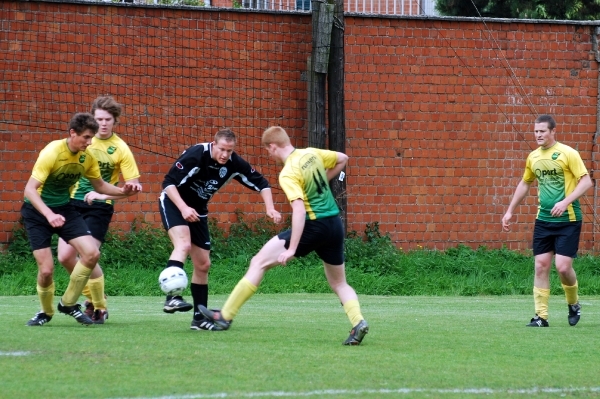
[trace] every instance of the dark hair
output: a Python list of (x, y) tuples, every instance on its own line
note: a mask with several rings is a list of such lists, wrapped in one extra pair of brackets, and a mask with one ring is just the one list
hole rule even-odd
[(556, 125), (556, 123), (553, 117), (545, 114), (540, 116), (535, 120), (535, 123), (547, 123), (549, 129), (551, 130), (555, 129)]
[(111, 114), (116, 122), (122, 111), (122, 105), (115, 101), (113, 97), (109, 96), (100, 96), (95, 99), (92, 105), (91, 114), (94, 115), (96, 110), (99, 109), (103, 110)]
[(99, 129), (99, 125), (94, 118), (92, 114), (88, 113), (76, 113), (72, 118), (69, 124), (69, 132), (72, 128), (79, 136), (87, 130), (92, 131), (93, 135), (97, 133)]
[(222, 139), (228, 142), (234, 141), (232, 142), (236, 143), (236, 137), (234, 133), (229, 129), (220, 129), (216, 134), (214, 140), (215, 143)]

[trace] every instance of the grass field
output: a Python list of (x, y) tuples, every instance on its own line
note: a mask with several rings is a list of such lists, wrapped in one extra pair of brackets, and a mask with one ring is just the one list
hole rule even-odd
[[(258, 294), (244, 307), (228, 332), (189, 331), (191, 313), (166, 314), (162, 312), (162, 297), (109, 297), (110, 317), (106, 325), (83, 327), (69, 317), (58, 313), (45, 327), (26, 327), (25, 323), (39, 307), (37, 296), (0, 297), (0, 398), (266, 398), (270, 397), (361, 398), (413, 398), (600, 397), (600, 297), (582, 297), (582, 318), (578, 326), (570, 327), (566, 319), (567, 309), (562, 296), (552, 296), (550, 306), (550, 328), (525, 328), (533, 311), (532, 296), (468, 297), (399, 297), (361, 296), (361, 305), (371, 329), (360, 347), (341, 346), (351, 327), (334, 294)], [(209, 306), (220, 307), (226, 297), (213, 296)]]

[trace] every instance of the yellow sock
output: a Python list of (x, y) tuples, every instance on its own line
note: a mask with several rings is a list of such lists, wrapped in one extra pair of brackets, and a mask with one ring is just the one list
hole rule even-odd
[(70, 281), (66, 290), (61, 299), (62, 304), (65, 306), (72, 306), (76, 304), (81, 294), (83, 289), (87, 283), (92, 271), (93, 270), (86, 267), (78, 261), (73, 270), (70, 276)]
[(92, 294), (90, 290), (89, 283), (89, 279), (88, 281), (88, 285), (87, 283), (82, 292), (82, 296), (83, 294), (91, 303), (92, 301)]
[(49, 316), (54, 316), (53, 299), (54, 301), (55, 285), (53, 281), (50, 286), (46, 287), (41, 287), (38, 283), (37, 287), (37, 292), (40, 300), (41, 306), (41, 310)]
[(352, 326), (356, 326), (358, 323), (364, 319), (361, 313), (359, 301), (357, 300), (350, 300), (342, 305), (350, 321)]
[(227, 320), (232, 320), (237, 314), (242, 305), (256, 292), (258, 287), (254, 285), (248, 280), (246, 278), (242, 278), (235, 287), (229, 296), (224, 305), (221, 311), (222, 316)]
[(578, 293), (578, 284), (577, 280), (573, 286), (567, 286), (563, 284), (562, 285), (563, 289), (564, 289), (566, 300), (569, 305), (573, 305), (579, 302)]
[(535, 311), (538, 316), (546, 320), (548, 319), (548, 306), (550, 294), (550, 289), (545, 289), (534, 287), (533, 290), (534, 301), (535, 307)]
[(91, 294), (92, 302), (95, 309), (99, 309), (106, 310), (107, 304), (106, 299), (104, 293), (104, 274), (99, 277), (94, 279), (89, 279), (88, 283), (87, 283), (86, 287), (89, 287)]

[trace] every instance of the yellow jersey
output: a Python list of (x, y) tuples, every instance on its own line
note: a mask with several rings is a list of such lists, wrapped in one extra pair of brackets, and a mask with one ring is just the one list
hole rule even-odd
[[(123, 179), (127, 181), (132, 179), (139, 178), (140, 174), (133, 155), (127, 144), (119, 137), (113, 133), (110, 138), (104, 139), (93, 137), (91, 145), (87, 149), (97, 160), (98, 165), (103, 180), (113, 185), (117, 185), (119, 181), (119, 174), (123, 174)], [(86, 194), (94, 189), (87, 178), (83, 177), (76, 183), (71, 193), (71, 198), (83, 200)], [(111, 204), (115, 201), (109, 200), (102, 201), (98, 200), (96, 201)]]
[[(33, 169), (31, 177), (42, 184), (37, 190), (45, 204), (51, 207), (67, 204), (70, 200), (70, 189), (83, 177), (90, 179), (100, 179), (101, 177), (97, 161), (89, 151), (80, 151), (73, 153), (69, 148), (67, 144), (67, 139), (51, 141), (40, 153)], [(30, 201), (25, 197), (26, 203)]]
[(582, 220), (581, 210), (579, 200), (573, 201), (561, 217), (552, 217), (551, 211), (555, 204), (566, 198), (576, 187), (580, 178), (589, 173), (588, 172), (578, 152), (569, 146), (557, 142), (551, 147), (546, 149), (538, 148), (530, 153), (526, 161), (526, 165), (523, 180), (528, 183), (532, 183), (536, 178), (538, 182), (538, 197), (539, 201), (537, 219), (549, 222), (565, 222)]
[(305, 149), (295, 149), (287, 158), (279, 177), (279, 182), (287, 197), (290, 202), (299, 199), (303, 199), (306, 212), (306, 220), (312, 220), (339, 215), (339, 209), (331, 192), (325, 171), (334, 167), (337, 162), (337, 152), (315, 148), (307, 148)]

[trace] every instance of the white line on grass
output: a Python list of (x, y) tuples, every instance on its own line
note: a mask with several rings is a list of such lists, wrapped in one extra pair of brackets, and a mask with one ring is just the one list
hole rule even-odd
[[(343, 395), (382, 394), (409, 394), (418, 393), (460, 395), (468, 394), (473, 395), (507, 394), (518, 395), (545, 394), (546, 393), (563, 394), (600, 392), (600, 387), (558, 388), (535, 388), (513, 389), (471, 388), (463, 389), (437, 389), (415, 388), (381, 389), (370, 389), (348, 390), (343, 389), (335, 390), (319, 390), (303, 392), (290, 392), (282, 391), (260, 392), (236, 393), (197, 394), (181, 395), (175, 395), (155, 397), (135, 397), (135, 399), (200, 399), (223, 398), (250, 398), (273, 397), (307, 397), (314, 396)], [(132, 398), (114, 398), (117, 399), (134, 399)]]
[(0, 351), (0, 356), (26, 356), (30, 355), (30, 352), (26, 351), (20, 351), (8, 352), (4, 352)]

